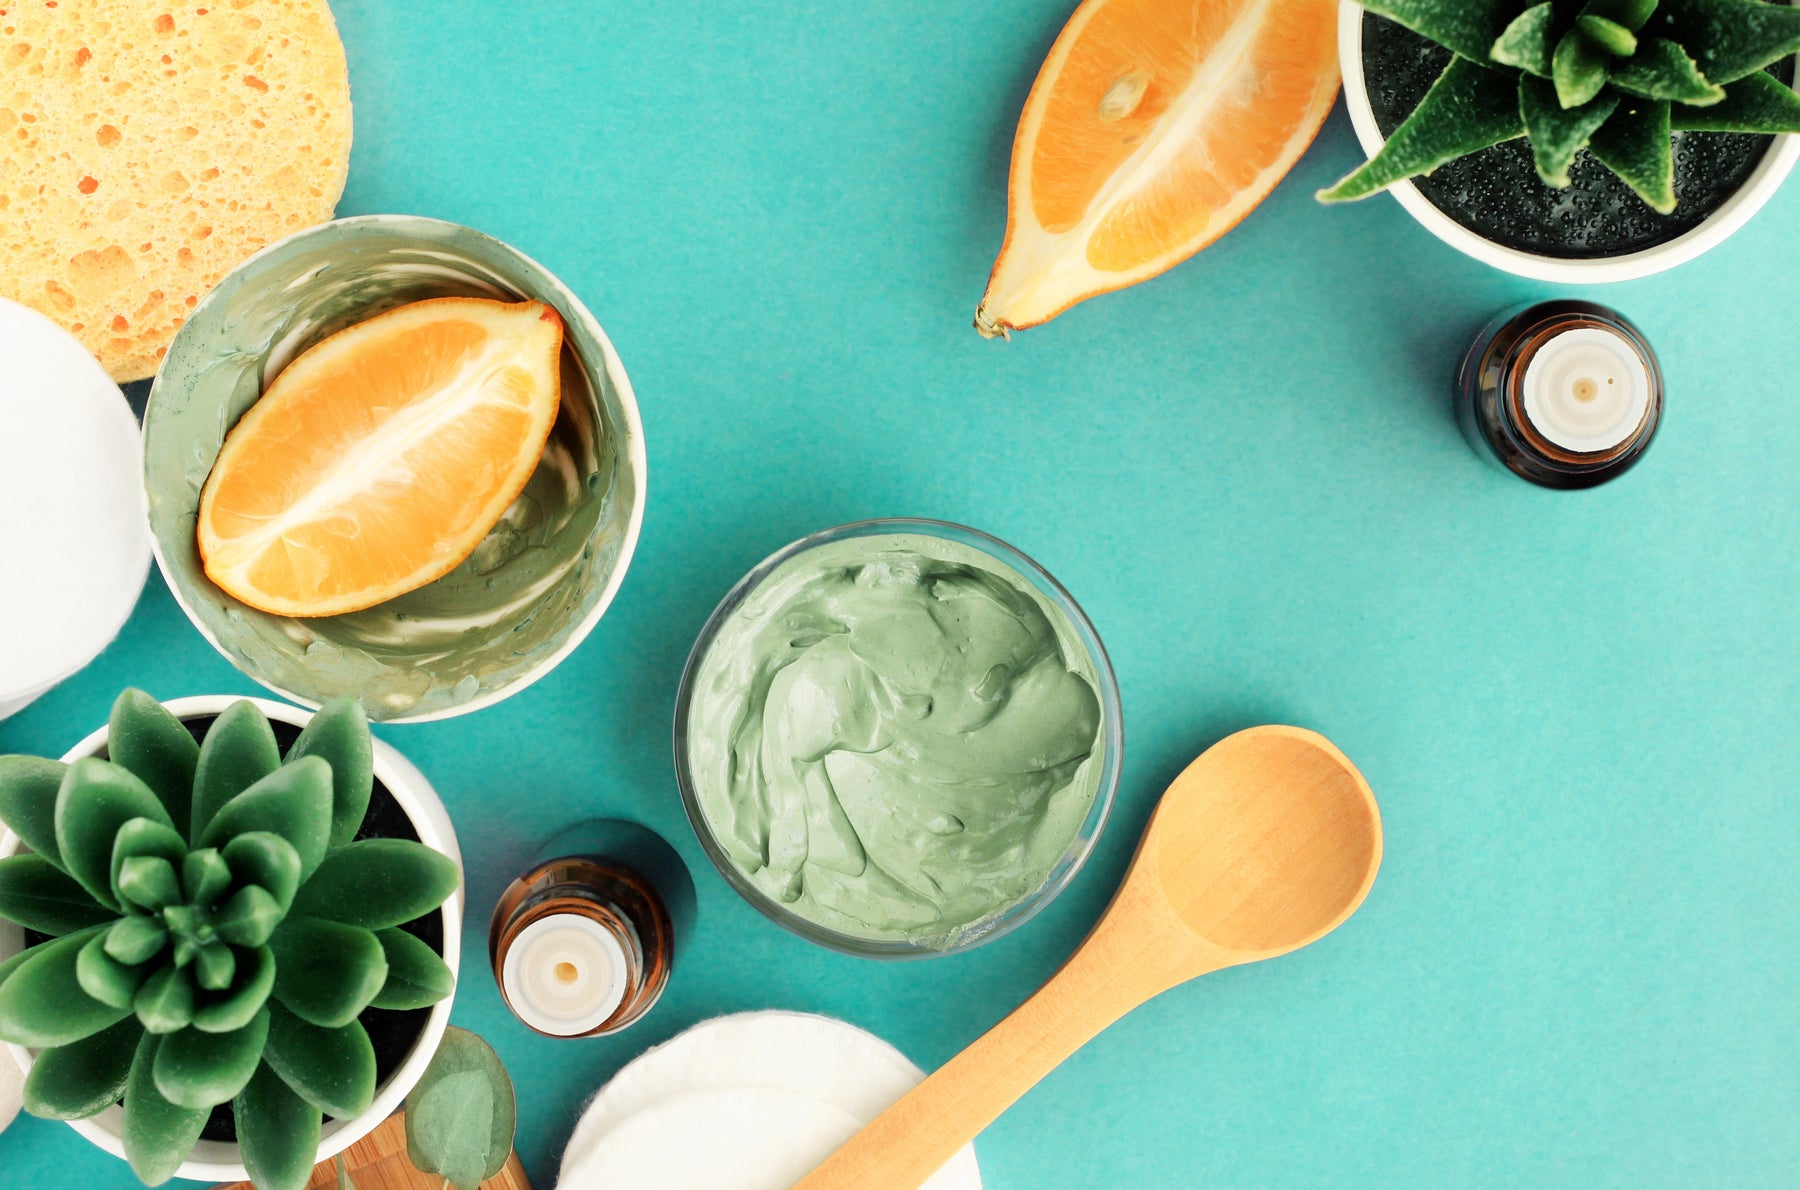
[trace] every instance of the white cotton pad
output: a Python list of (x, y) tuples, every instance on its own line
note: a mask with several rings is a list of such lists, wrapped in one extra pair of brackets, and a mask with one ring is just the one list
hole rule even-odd
[[(791, 1012), (761, 1012), (722, 1017), (701, 1024), (637, 1058), (601, 1090), (580, 1119), (564, 1154), (559, 1190), (704, 1186), (711, 1190), (749, 1190), (767, 1185), (786, 1188), (861, 1127), (923, 1079), (923, 1073), (890, 1044), (854, 1026), (827, 1017)], [(730, 1158), (732, 1146), (721, 1143), (725, 1129), (737, 1130), (741, 1120), (776, 1148), (771, 1153), (740, 1151), (728, 1164), (729, 1172), (696, 1182), (663, 1180), (674, 1150), (696, 1150), (695, 1162), (716, 1151)], [(972, 1145), (963, 1149), (928, 1184), (932, 1190), (981, 1190), (980, 1174)], [(653, 1161), (640, 1167), (616, 1164), (637, 1159), (645, 1135), (657, 1136)], [(784, 1182), (770, 1180), (794, 1162), (801, 1163), (800, 1174)]]
[(142, 484), (138, 424), (119, 389), (77, 340), (37, 312), (0, 298), (0, 586), (0, 719), (18, 710), (95, 658), (124, 626), (143, 587), (151, 556)]

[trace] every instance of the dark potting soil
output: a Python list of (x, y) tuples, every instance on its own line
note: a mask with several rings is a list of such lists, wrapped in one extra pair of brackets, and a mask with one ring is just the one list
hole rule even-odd
[[(359, 1018), (370, 1038), (376, 1060), (378, 1087), (395, 1073), (416, 1044), (430, 1015), (430, 1008), (400, 1011), (367, 1008)], [(390, 791), (377, 779), (367, 814), (355, 838), (393, 838), (420, 841), (413, 824)], [(400, 927), (422, 940), (441, 955), (444, 947), (442, 911), (435, 911)], [(215, 1108), (202, 1132), (203, 1140), (236, 1143), (235, 1123), (229, 1102)], [(271, 725), (283, 754), (300, 733), (300, 728), (274, 721)], [(188, 720), (186, 725), (197, 741), (203, 738), (211, 718)], [(27, 933), (28, 946), (44, 940), (40, 934)]]
[[(1583, 150), (1571, 169), (1572, 185), (1562, 191), (1544, 185), (1536, 172), (1529, 144), (1523, 138), (1498, 145), (1441, 166), (1430, 175), (1412, 179), (1421, 194), (1448, 217), (1484, 238), (1507, 247), (1556, 258), (1593, 259), (1628, 254), (1668, 242), (1697, 227), (1746, 182), (1774, 141), (1772, 136), (1728, 133), (1678, 132), (1673, 135), (1678, 209), (1665, 217), (1644, 204), (1628, 186)], [(1413, 110), (1450, 60), (1450, 52), (1390, 20), (1370, 14), (1364, 16), (1362, 63), (1373, 113), (1382, 135), (1388, 136)], [(1772, 71), (1784, 82), (1793, 82), (1791, 58)]]

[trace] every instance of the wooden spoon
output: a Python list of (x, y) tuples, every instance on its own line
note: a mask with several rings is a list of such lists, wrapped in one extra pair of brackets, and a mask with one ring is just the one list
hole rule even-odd
[(1217, 970), (1286, 954), (1324, 936), (1354, 913), (1374, 881), (1383, 849), (1378, 807), (1367, 784), (1347, 758), (1322, 735), (1292, 727), (1267, 726), (1236, 733), (1208, 749), (1175, 780), (1156, 808), (1120, 890), (1093, 932), (1061, 969), (1027, 1002), (871, 1122), (799, 1184), (796, 1190), (916, 1190), (956, 1152), (1072, 1053), (1136, 1006), (1181, 983)]

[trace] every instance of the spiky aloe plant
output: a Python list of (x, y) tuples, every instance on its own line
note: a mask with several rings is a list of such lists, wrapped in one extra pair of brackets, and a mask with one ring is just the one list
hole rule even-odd
[(1549, 0), (1527, 6), (1522, 0), (1358, 0), (1370, 12), (1390, 18), (1452, 51), (1454, 57), (1418, 105), (1373, 159), (1319, 196), (1324, 202), (1358, 199), (1491, 145), (1528, 136), (1539, 176), (1548, 187), (1567, 187), (1571, 163), (1584, 147), (1660, 214), (1676, 209), (1671, 131), (1800, 133), (1800, 97), (1763, 70), (1800, 48), (1800, 9), (1759, 0)]
[(112, 708), (107, 745), (110, 758), (57, 762), (22, 756), (0, 757), (0, 817), (31, 850), (0, 862), (0, 915), (49, 938), (0, 964), (0, 1038), (40, 1050), (23, 1088), (27, 1111), (50, 1119), (82, 1119), (123, 1100), (123, 1144), (132, 1168), (147, 1185), (167, 1181), (190, 1152), (215, 1106), (231, 1101), (244, 1163), (262, 1190), (304, 1186), (314, 1164), (323, 1113), (343, 1118), (368, 1110), (376, 1084), (375, 1055), (359, 1017), (366, 1007), (419, 1008), (441, 1000), (452, 991), (452, 974), (431, 947), (396, 927), (441, 905), (459, 882), (454, 861), (414, 841), (356, 838), (373, 792), (373, 749), (360, 706), (343, 699), (318, 712), (283, 757), (267, 718), (248, 700), (228, 706), (197, 745), (184, 725), (146, 693), (127, 689)]

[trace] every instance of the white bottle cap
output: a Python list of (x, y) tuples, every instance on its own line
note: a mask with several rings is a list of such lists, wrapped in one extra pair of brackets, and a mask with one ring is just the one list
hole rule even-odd
[(1532, 356), (1523, 379), (1523, 409), (1532, 426), (1554, 445), (1575, 453), (1599, 453), (1619, 447), (1636, 433), (1647, 417), (1653, 382), (1642, 357), (1626, 339), (1610, 329), (1585, 327), (1562, 332), (1541, 345)]
[(509, 1005), (525, 1023), (543, 1033), (564, 1037), (586, 1034), (609, 1019), (625, 999), (629, 962), (617, 937), (599, 923), (576, 913), (546, 915), (524, 928), (512, 942), (503, 960), (501, 980)]

